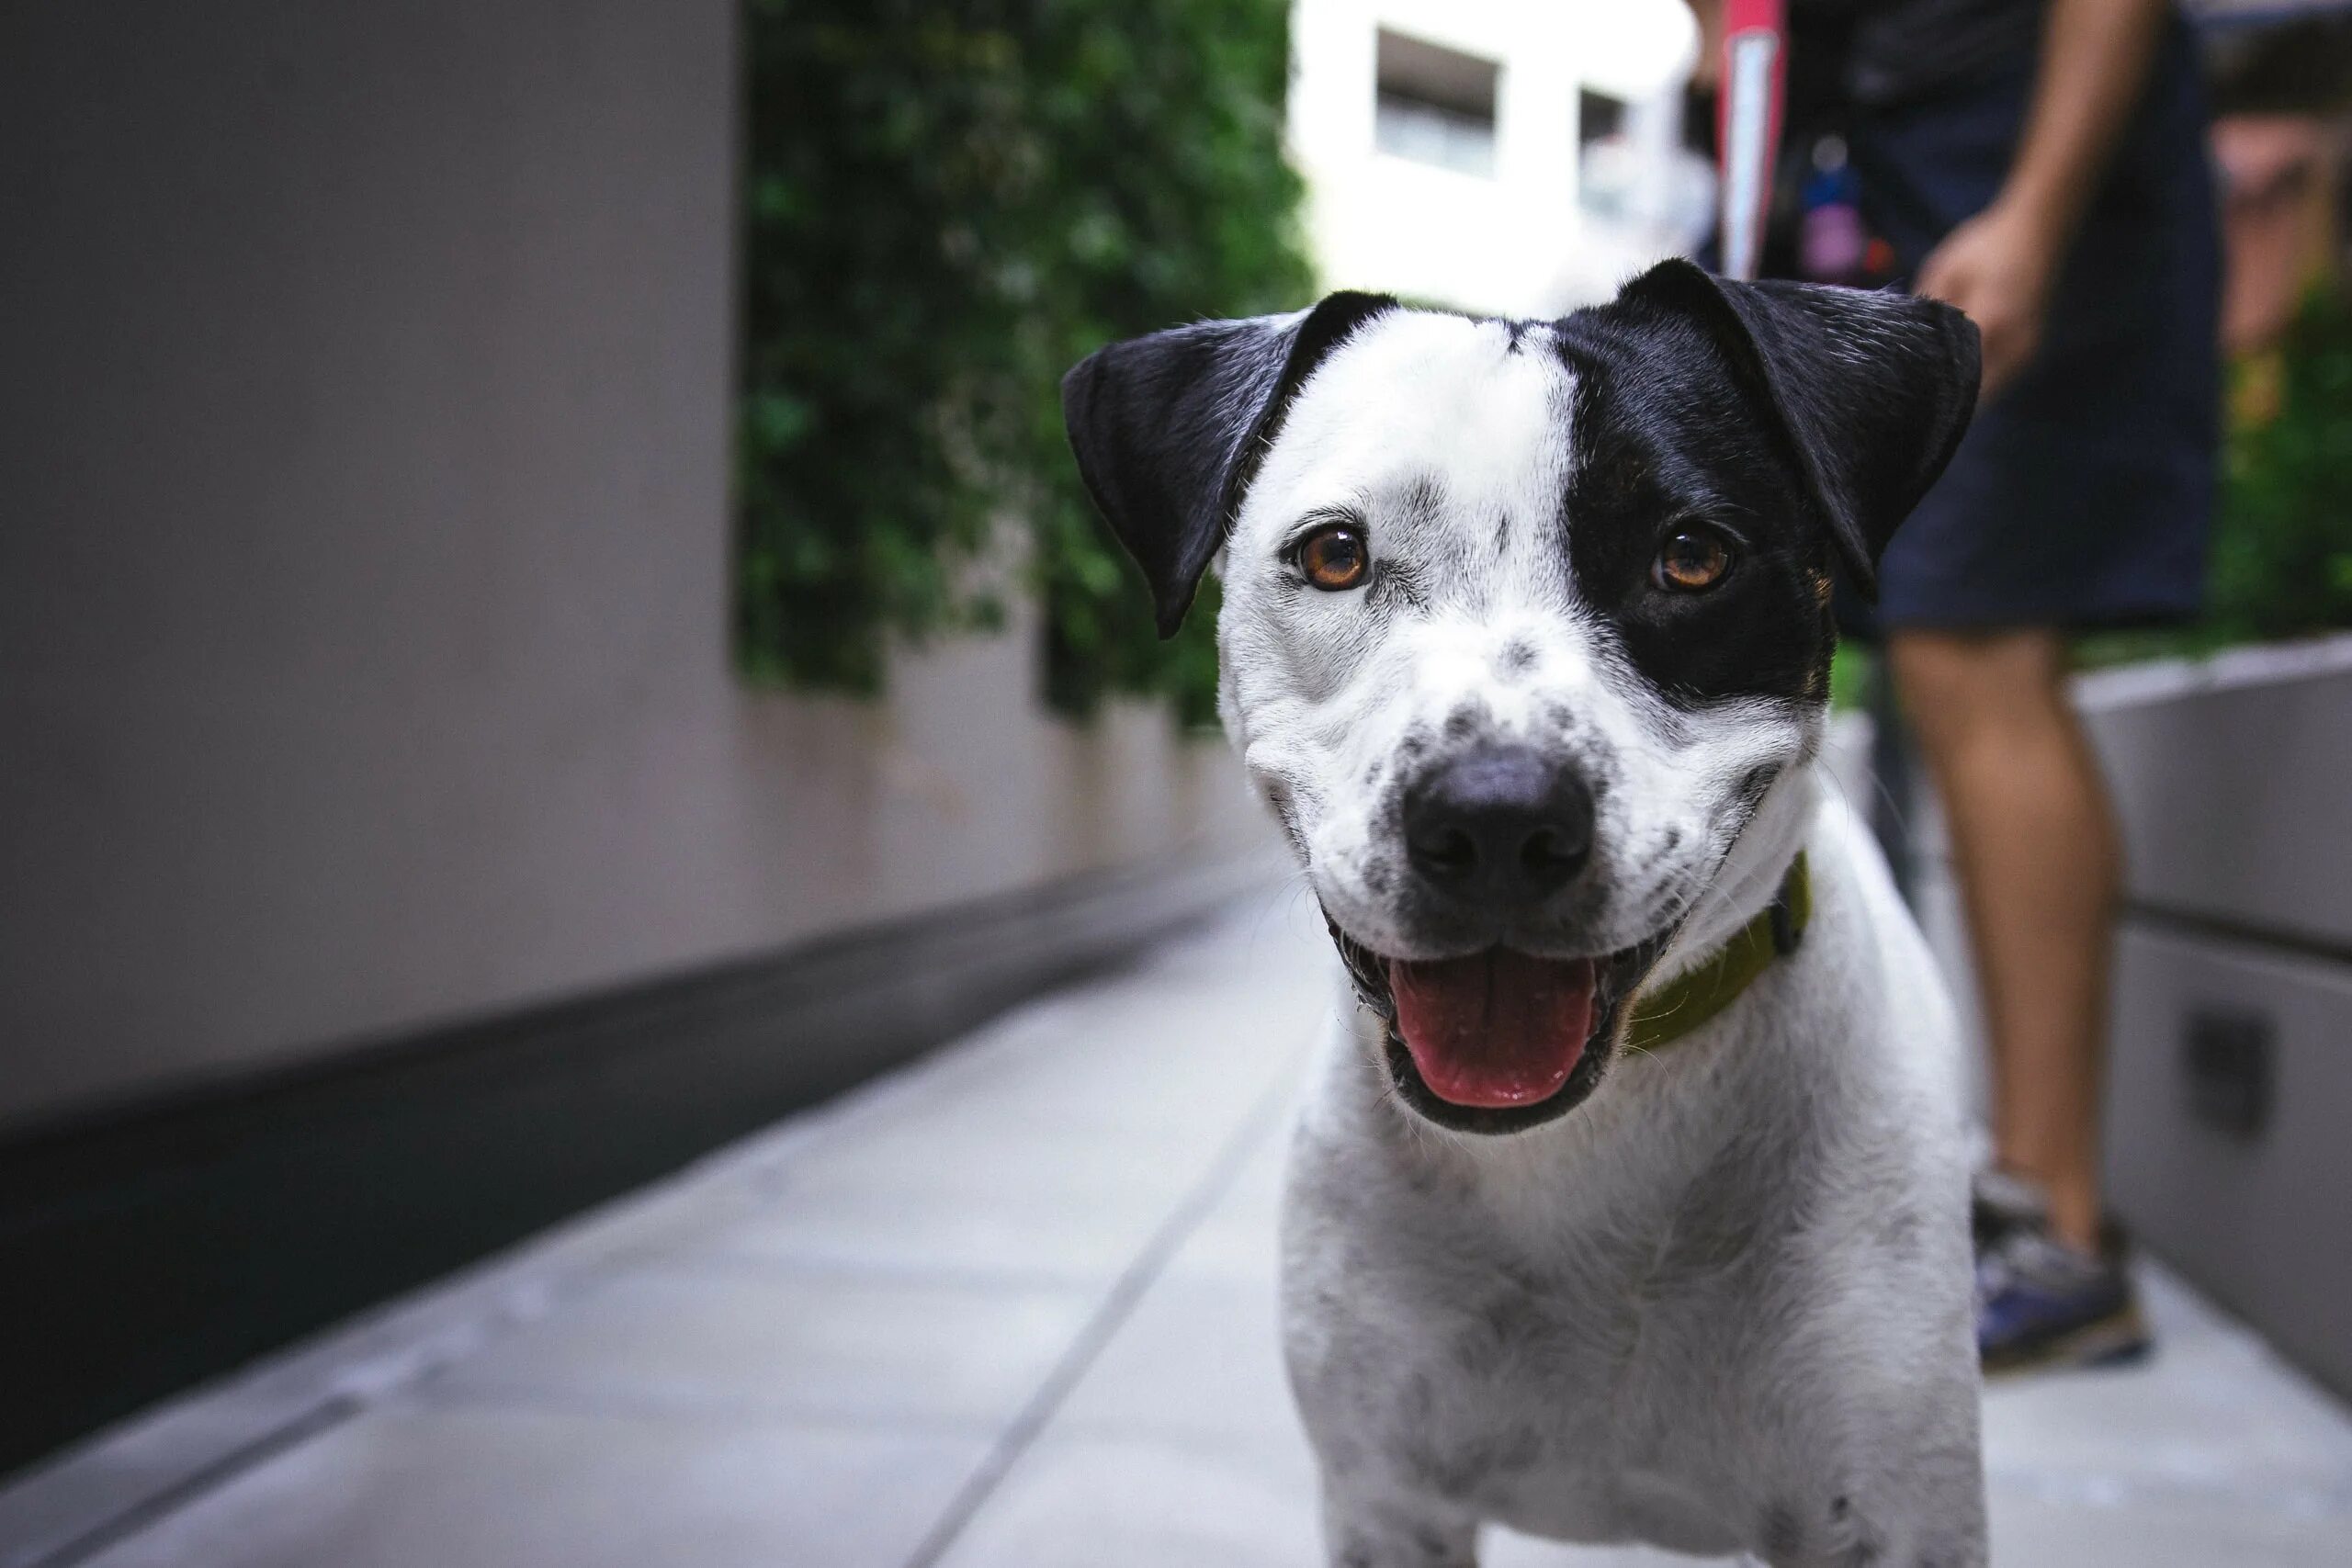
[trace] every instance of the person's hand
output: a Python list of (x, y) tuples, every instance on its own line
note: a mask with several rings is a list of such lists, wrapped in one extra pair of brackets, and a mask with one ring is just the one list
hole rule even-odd
[(1698, 52), (1692, 67), (1691, 86), (1710, 90), (1718, 86), (1725, 16), (1724, 0), (1687, 0), (1698, 28)]
[(1955, 228), (1923, 263), (1916, 278), (1915, 292), (1958, 307), (1973, 321), (1982, 337), (1982, 396), (1990, 399), (2030, 362), (2039, 346), (2059, 246), (2044, 227), (2022, 211), (1998, 203)]

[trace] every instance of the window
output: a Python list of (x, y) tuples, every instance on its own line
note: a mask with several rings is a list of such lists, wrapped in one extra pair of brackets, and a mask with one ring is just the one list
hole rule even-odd
[(1492, 62), (1381, 28), (1377, 37), (1377, 87), (1374, 145), (1379, 152), (1476, 175), (1492, 176), (1495, 171), (1496, 110), (1499, 65)]
[(1578, 120), (1578, 141), (1581, 147), (1618, 135), (1623, 127), (1626, 110), (1626, 101), (1610, 95), (1584, 88), (1579, 94)]

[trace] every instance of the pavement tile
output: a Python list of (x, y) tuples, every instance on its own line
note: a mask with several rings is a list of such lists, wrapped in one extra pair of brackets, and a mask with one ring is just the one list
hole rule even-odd
[(980, 1458), (987, 1440), (977, 1435), (868, 1431), (772, 1425), (636, 1420), (514, 1411), (395, 1411), (368, 1414), (269, 1462), (93, 1560), (91, 1568), (619, 1568), (676, 1563), (683, 1568), (899, 1568)]
[(1236, 1125), (1263, 1100), (1261, 1090), (1250, 1104), (1218, 1120), (1196, 1114), (1180, 1134), (1152, 1135), (1099, 1127), (1042, 1131), (1018, 1119), (998, 1119), (964, 1102), (911, 1108), (850, 1140), (809, 1147), (761, 1171), (756, 1202), (735, 1205), (682, 1245), (683, 1253), (761, 1258), (812, 1268), (1065, 1279), (1102, 1285), (1138, 1255), (1225, 1156)]
[(992, 1427), (1013, 1416), (1058, 1360), (1097, 1306), (1097, 1292), (1064, 1287), (810, 1275), (751, 1264), (712, 1263), (617, 1277), (420, 1384), (420, 1395), (435, 1402), (645, 1412), (754, 1413), (836, 1419), (967, 1423)]
[(1021, 1201), (969, 1185), (934, 1191), (878, 1190), (854, 1184), (820, 1194), (802, 1191), (711, 1228), (684, 1244), (679, 1253), (763, 1259), (808, 1269), (923, 1277), (999, 1278), (1106, 1286), (1161, 1226), (1173, 1200), (1144, 1204), (1104, 1200), (1100, 1192), (1036, 1192)]
[(1264, 1455), (1216, 1446), (1050, 1433), (1027, 1453), (967, 1525), (941, 1563), (941, 1568), (1300, 1568), (1321, 1562), (1313, 1479), (1302, 1449), (1295, 1464), (1269, 1463)]
[(763, 1256), (902, 1267), (929, 1258), (944, 1268), (1078, 1269), (1090, 1274), (1117, 1267), (1140, 1251), (1208, 1173), (1232, 1131), (1231, 1124), (1201, 1126), (1189, 1148), (1169, 1149), (1107, 1134), (1040, 1136), (1029, 1128), (919, 1116), (872, 1129), (855, 1141), (817, 1150), (771, 1169), (763, 1179), (761, 1208), (696, 1239), (693, 1247)]
[(1271, 1455), (1304, 1454), (1306, 1440), (1291, 1401), (1280, 1350), (1272, 1281), (1244, 1282), (1173, 1267), (1148, 1292), (1093, 1362), (1056, 1416), (1057, 1431), (1171, 1438)]
[(2153, 1360), (2133, 1368), (1996, 1382), (1987, 1388), (1984, 1411), (1989, 1468), (1995, 1483), (2052, 1483), (2060, 1494), (2082, 1495), (2087, 1485), (2256, 1499), (2337, 1495), (2352, 1509), (2352, 1416), (2276, 1357), (2256, 1336), (2201, 1302), (2162, 1268), (2149, 1263), (2139, 1271), (2158, 1348)]
[(1200, 1009), (1173, 990), (1122, 999), (1118, 1008), (1092, 1009), (1077, 1020), (1059, 1054), (1004, 1061), (984, 1073), (959, 1072), (933, 1081), (902, 1120), (911, 1122), (931, 1112), (942, 1123), (963, 1127), (996, 1126), (1052, 1137), (1105, 1135), (1161, 1147), (1207, 1147), (1211, 1131), (1245, 1116), (1310, 1041), (1319, 1004), (1272, 1010), (1238, 998), (1227, 1009)]
[(1264, 1281), (1271, 1288), (1279, 1272), (1279, 1222), (1288, 1126), (1277, 1124), (1247, 1153), (1221, 1195), (1185, 1240), (1171, 1265), (1193, 1275), (1212, 1275), (1238, 1281)]
[[(1329, 953), (1308, 909), (1273, 899), (1134, 966), (1014, 1010), (950, 1050), (731, 1147), (674, 1179), (102, 1438), (0, 1495), (0, 1568), (12, 1568), (328, 1404), (359, 1413), (258, 1461), (103, 1554), (101, 1568), (391, 1568), (901, 1566), (1000, 1435), (1076, 1346), (1118, 1278), (1213, 1173), (1225, 1185), (950, 1548), (944, 1568), (1306, 1564), (1319, 1560), (1312, 1461), (1285, 1390), (1276, 1331), (1277, 1228), (1285, 1130), (1269, 1122), (1238, 1153), (1234, 1134), (1300, 1074), (1329, 991)], [(1997, 1385), (1986, 1401), (1996, 1561), (2007, 1568), (2352, 1563), (2352, 1416), (2157, 1266), (2143, 1275), (2162, 1349), (2144, 1368)], [(1487, 1568), (1666, 1568), (1690, 1560), (1639, 1549), (1570, 1549), (1493, 1531)]]
[(1984, 1412), (1990, 1469), (1996, 1477), (2089, 1476), (2212, 1492), (2336, 1489), (2352, 1499), (2352, 1423), (2257, 1358), (2172, 1346), (2159, 1350), (2160, 1363), (2143, 1372), (2078, 1373), (1988, 1388)]
[(1157, 1218), (1185, 1196), (1214, 1166), (1242, 1115), (1197, 1122), (1182, 1147), (1171, 1149), (1120, 1134), (1062, 1134), (1043, 1137), (1023, 1126), (996, 1124), (962, 1107), (946, 1115), (912, 1114), (865, 1131), (857, 1139), (818, 1148), (773, 1170), (767, 1189), (780, 1202), (816, 1202), (850, 1189), (896, 1192), (970, 1191), (1014, 1201), (1086, 1196), (1128, 1204)]
[(2340, 1568), (2352, 1560), (2352, 1514), (2321, 1512), (2252, 1500), (2182, 1502), (2143, 1492), (2106, 1498), (2054, 1496), (2012, 1485), (1996, 1485), (1991, 1492), (1992, 1562), (2008, 1568)]

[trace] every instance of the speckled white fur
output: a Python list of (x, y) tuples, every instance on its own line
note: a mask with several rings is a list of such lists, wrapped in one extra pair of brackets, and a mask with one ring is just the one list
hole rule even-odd
[[(1969, 1568), (1985, 1556), (1956, 1041), (1950, 1010), (1921, 940), (1865, 832), (1817, 783), (1818, 706), (1769, 701), (1679, 709), (1643, 679), (1581, 602), (1557, 530), (1571, 448), (1567, 372), (1555, 353), (1513, 351), (1504, 326), (1405, 311), (1376, 319), (1328, 357), (1296, 396), (1250, 489), (1224, 560), (1222, 712), (1254, 778), (1284, 816), (1317, 896), (1331, 917), (1374, 950), (1419, 957), (1382, 893), (1403, 873), (1391, 803), (1408, 737), (1440, 749), (1486, 736), (1572, 749), (1600, 787), (1593, 901), (1578, 917), (1590, 951), (1623, 947), (1683, 921), (1658, 974), (1687, 968), (1764, 908), (1800, 845), (1809, 853), (1815, 912), (1804, 942), (1719, 1018), (1657, 1054), (1619, 1061), (1583, 1106), (1532, 1131), (1494, 1138), (1442, 1132), (1394, 1100), (1374, 1021), (1345, 988), (1295, 1143), (1283, 1224), (1284, 1335), (1294, 1383), (1323, 1472), (1330, 1563), (1360, 1568), (1469, 1564), (1483, 1521), (1574, 1541), (1645, 1540), (1688, 1552), (1748, 1552), (1776, 1564)], [(1345, 593), (1304, 591), (1280, 559), (1305, 518), (1340, 505), (1366, 515), (1388, 581)], [(1759, 807), (1738, 790), (1761, 767), (1776, 774)]]

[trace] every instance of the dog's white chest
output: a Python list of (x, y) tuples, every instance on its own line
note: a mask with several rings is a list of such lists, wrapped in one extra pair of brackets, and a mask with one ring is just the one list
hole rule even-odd
[[(1462, 1194), (1414, 1188), (1309, 1144), (1303, 1149), (1287, 1257), (1290, 1343), (1295, 1378), (1311, 1428), (1361, 1434), (1381, 1450), (1366, 1462), (1393, 1469), (1398, 1485), (1448, 1498), (1481, 1516), (1551, 1539), (1599, 1541), (1639, 1539), (1712, 1554), (1737, 1549), (1752, 1491), (1729, 1457), (1754, 1450), (1746, 1413), (1757, 1404), (1745, 1381), (1770, 1369), (1717, 1356), (1703, 1342), (1716, 1295), (1741, 1289), (1737, 1259), (1711, 1261), (1719, 1281), (1702, 1280), (1690, 1250), (1636, 1233), (1597, 1233), (1532, 1250), (1502, 1242), (1492, 1226), (1464, 1224)], [(1337, 1182), (1379, 1201), (1379, 1226), (1325, 1227), (1317, 1192)]]

